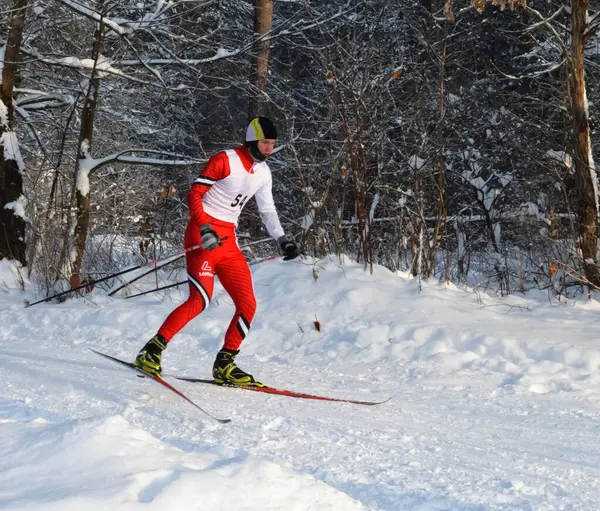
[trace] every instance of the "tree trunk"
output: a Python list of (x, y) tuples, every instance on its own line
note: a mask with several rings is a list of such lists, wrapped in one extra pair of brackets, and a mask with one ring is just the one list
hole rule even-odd
[(272, 27), (273, 17), (273, 10), (274, 0), (255, 0), (254, 35), (256, 39), (254, 44), (253, 51), (255, 61), (251, 81), (252, 86), (249, 103), (249, 118), (251, 119), (257, 116), (266, 116), (267, 112), (268, 98), (267, 94), (269, 65), (270, 42), (260, 40), (260, 37), (270, 31)]
[(574, 149), (579, 223), (579, 246), (585, 275), (589, 282), (596, 286), (600, 286), (600, 273), (596, 264), (597, 246), (598, 211), (598, 185), (591, 148), (590, 133), (585, 82), (584, 57), (584, 50), (587, 40), (584, 35), (586, 27), (586, 20), (589, 0), (573, 0), (572, 7), (571, 88), (572, 112), (575, 143)]
[[(22, 196), (23, 184), (21, 174), (22, 170), (19, 166), (20, 156), (16, 135), (13, 130), (14, 122), (13, 91), (17, 78), (19, 58), (28, 0), (15, 0), (9, 25), (0, 88), (0, 259), (5, 258), (19, 261), (24, 265), (26, 264), (25, 243), (25, 220), (14, 206), (15, 202)], [(7, 203), (12, 205), (6, 209)]]
[[(76, 216), (76, 223), (74, 233), (74, 240), (75, 258), (73, 262), (70, 282), (72, 288), (82, 285), (81, 272), (83, 258), (89, 225), (90, 205), (89, 170), (86, 165), (86, 161), (89, 156), (92, 142), (94, 123), (100, 84), (100, 80), (95, 70), (98, 59), (101, 55), (104, 41), (102, 20), (98, 25), (94, 38), (92, 57), (95, 63), (85, 99), (82, 113), (78, 149), (78, 166), (75, 178)], [(99, 10), (103, 9), (101, 4)]]
[[(435, 273), (436, 262), (436, 258), (440, 245), (440, 238), (442, 234), (447, 238), (447, 211), (445, 201), (446, 182), (445, 177), (445, 157), (444, 142), (442, 137), (440, 137), (440, 145), (437, 157), (438, 171), (437, 176), (433, 176), (434, 184), (438, 193), (438, 215), (436, 221), (429, 254), (429, 266), (431, 273), (428, 277)], [(439, 122), (438, 127), (443, 129), (445, 122), (445, 77), (446, 73), (447, 39), (447, 25), (449, 22), (447, 19), (444, 30), (443, 43), (441, 50), (440, 67), (440, 84)], [(446, 247), (445, 256), (445, 276), (446, 284), (450, 282), (449, 250)]]

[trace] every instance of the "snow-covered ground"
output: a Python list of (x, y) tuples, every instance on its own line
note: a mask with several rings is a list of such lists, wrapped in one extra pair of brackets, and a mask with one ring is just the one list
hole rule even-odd
[[(551, 304), (546, 295), (496, 298), (435, 283), (422, 284), (378, 267), (372, 276), (359, 265), (331, 260), (269, 261), (252, 267), (260, 310), (238, 359), (239, 365), (270, 385), (334, 397), (377, 400), (393, 396), (391, 401), (375, 407), (301, 400), (169, 380), (212, 414), (233, 419), (230, 424), (220, 425), (162, 387), (90, 352), (91, 347), (130, 360), (187, 292), (183, 288), (167, 297), (150, 295), (130, 300), (108, 298), (98, 289), (89, 298), (23, 308), (24, 299), (36, 299), (28, 282), (21, 293), (6, 262), (0, 264), (0, 374), (4, 388), (0, 396), (0, 509), (80, 511), (110, 510), (383, 510), (598, 510), (600, 506), (600, 304), (596, 300)], [(164, 356), (166, 374), (207, 377), (232, 313), (232, 302), (218, 285), (210, 308), (175, 337)]]

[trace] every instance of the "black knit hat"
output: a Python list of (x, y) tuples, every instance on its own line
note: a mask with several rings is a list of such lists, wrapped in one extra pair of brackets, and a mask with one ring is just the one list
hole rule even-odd
[(272, 121), (265, 117), (255, 117), (249, 124), (246, 132), (245, 145), (254, 160), (258, 162), (263, 162), (267, 159), (266, 155), (262, 154), (258, 148), (258, 141), (266, 139), (277, 139), (277, 131)]
[(252, 119), (247, 128), (245, 142), (252, 142), (267, 139), (277, 139), (277, 131), (272, 121), (265, 117), (257, 117)]

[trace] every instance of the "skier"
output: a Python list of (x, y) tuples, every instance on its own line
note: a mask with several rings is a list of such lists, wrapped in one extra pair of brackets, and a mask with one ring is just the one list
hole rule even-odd
[(278, 243), (286, 261), (299, 256), (299, 248), (290, 236), (284, 233), (273, 202), (271, 173), (266, 160), (275, 148), (277, 136), (276, 127), (267, 117), (256, 117), (250, 122), (247, 128), (244, 146), (220, 152), (212, 157), (194, 182), (188, 195), (190, 220), (185, 231), (184, 244), (185, 248), (201, 244), (202, 248), (188, 252), (186, 258), (189, 286), (189, 298), (167, 317), (155, 336), (150, 339), (138, 354), (134, 365), (160, 377), (162, 352), (177, 332), (207, 307), (213, 294), (214, 275), (218, 276), (220, 282), (236, 304), (235, 314), (226, 332), (223, 347), (217, 354), (213, 366), (213, 377), (216, 383), (250, 386), (264, 386), (235, 364), (234, 360), (244, 339), (248, 334), (255, 312), (256, 304), (249, 267), (237, 243), (235, 231), (241, 210), (250, 198), (255, 195), (260, 216), (269, 233)]

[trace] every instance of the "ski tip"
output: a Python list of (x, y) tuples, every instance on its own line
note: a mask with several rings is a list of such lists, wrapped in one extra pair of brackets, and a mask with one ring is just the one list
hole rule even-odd
[(390, 397), (386, 399), (381, 401), (371, 403), (374, 405), (376, 405), (383, 404), (389, 402), (392, 398), (393, 397)]

